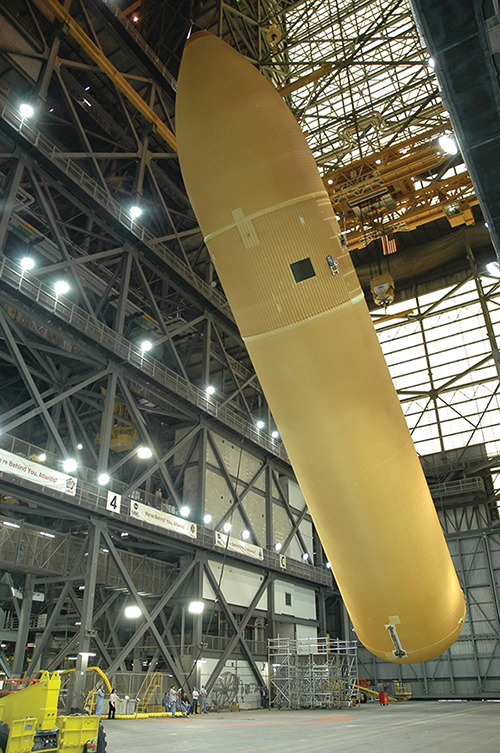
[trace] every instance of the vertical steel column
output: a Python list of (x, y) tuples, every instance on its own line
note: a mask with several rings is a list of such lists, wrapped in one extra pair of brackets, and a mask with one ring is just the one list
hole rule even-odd
[[(193, 660), (195, 663), (193, 669), (193, 678), (192, 685), (199, 689), (201, 684), (201, 666), (198, 661), (202, 650), (203, 632), (203, 614), (192, 614), (193, 624)], [(198, 560), (193, 575), (193, 580), (194, 600), (203, 602), (203, 560)]]
[(274, 532), (273, 509), (273, 496), (272, 491), (273, 479), (272, 468), (269, 460), (268, 459), (265, 471), (265, 515), (266, 537), (266, 546), (268, 549), (272, 549), (274, 545)]
[(110, 443), (111, 439), (111, 432), (113, 425), (115, 397), (116, 395), (117, 377), (116, 373), (112, 373), (108, 379), (106, 395), (104, 409), (101, 423), (99, 455), (97, 473), (98, 475), (108, 471)]
[(67, 708), (77, 707), (82, 709), (85, 698), (85, 672), (87, 667), (89, 650), (94, 633), (93, 622), (93, 616), (100, 542), (103, 526), (102, 522), (91, 521), (89, 525), (89, 546), (87, 568), (85, 579), (85, 586), (79, 635), (78, 654), (73, 686), (68, 695)]
[(275, 573), (269, 571), (268, 574), (269, 581), (267, 589), (267, 636), (268, 640), (272, 639), (276, 637), (276, 625), (275, 602), (275, 583), (276, 577)]
[(16, 195), (22, 179), (25, 167), (24, 162), (19, 158), (14, 170), (10, 177), (6, 195), (3, 201), (3, 210), (0, 216), (0, 253), (4, 248), (8, 233), (9, 225), (10, 220), (15, 203)]
[(457, 541), (458, 552), (461, 568), (464, 575), (464, 587), (468, 614), (470, 623), (472, 643), (476, 673), (478, 685), (478, 691), (480, 695), (482, 692), (482, 681), (478, 656), (477, 651), (477, 641), (474, 626), (474, 622), (472, 618), (471, 607), (468, 589), (465, 582), (465, 573), (461, 543), (461, 539), (459, 537)]
[(325, 601), (325, 595), (323, 589), (319, 589), (317, 593), (318, 607), (319, 632), (320, 636), (327, 636), (326, 606)]
[(20, 613), (18, 633), (12, 668), (12, 677), (21, 677), (23, 671), (30, 621), (33, 596), (33, 587), (34, 575), (26, 574), (25, 585), (23, 595), (23, 602)]

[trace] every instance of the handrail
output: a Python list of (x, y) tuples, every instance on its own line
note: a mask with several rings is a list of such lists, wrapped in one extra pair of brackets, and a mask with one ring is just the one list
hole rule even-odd
[(224, 405), (157, 360), (127, 339), (91, 316), (81, 308), (69, 302), (67, 296), (57, 295), (50, 287), (27, 272), (19, 265), (4, 257), (0, 264), (0, 279), (47, 311), (54, 317), (68, 324), (77, 331), (80, 337), (87, 337), (136, 369), (155, 380), (155, 382), (237, 432), (257, 445), (289, 464), (289, 460), (284, 447), (280, 440), (275, 440), (263, 433), (251, 423), (237, 414), (230, 406)]
[(227, 318), (234, 323), (232, 311), (225, 297), (207, 283), (171, 251), (165, 243), (159, 240), (143, 225), (136, 219), (132, 218), (129, 212), (73, 160), (65, 156), (61, 150), (17, 112), (0, 94), (0, 117), (82, 189), (124, 227), (143, 243), (157, 256), (194, 288)]

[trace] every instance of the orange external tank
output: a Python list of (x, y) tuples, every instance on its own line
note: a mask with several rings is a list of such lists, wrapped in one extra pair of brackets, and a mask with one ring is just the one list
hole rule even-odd
[(193, 34), (184, 51), (178, 83), (176, 122), (180, 161), (186, 187), (214, 263), (269, 404), (359, 639), (375, 655), (399, 663), (421, 662), (439, 655), (453, 643), (464, 625), (465, 604), (449, 551), (350, 257), (339, 241), (339, 228), (313, 158), (296, 120), (273, 86), (235, 50), (206, 31)]

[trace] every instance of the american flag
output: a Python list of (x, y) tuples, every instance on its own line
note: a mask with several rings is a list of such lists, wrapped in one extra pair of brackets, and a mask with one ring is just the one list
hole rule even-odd
[(397, 252), (397, 246), (396, 241), (393, 235), (382, 235), (381, 240), (383, 255), (388, 255)]

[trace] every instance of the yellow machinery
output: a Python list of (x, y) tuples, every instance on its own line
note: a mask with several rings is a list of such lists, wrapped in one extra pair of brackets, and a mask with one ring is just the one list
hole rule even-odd
[(105, 753), (106, 743), (104, 732), (99, 730), (99, 717), (92, 715), (78, 715), (58, 716), (58, 700), (61, 681), (58, 672), (50, 673), (42, 670), (34, 680), (3, 681), (3, 686), (0, 690), (0, 752), (5, 753), (20, 753), (64, 751), (66, 753)]

